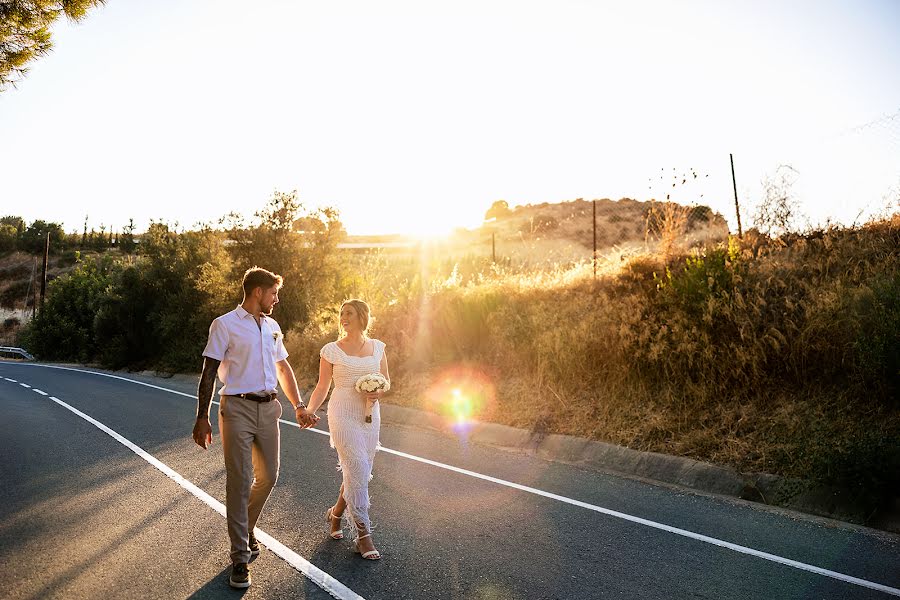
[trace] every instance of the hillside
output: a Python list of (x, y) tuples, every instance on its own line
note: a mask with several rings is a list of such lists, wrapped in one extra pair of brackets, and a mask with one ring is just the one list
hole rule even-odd
[[(458, 229), (450, 236), (426, 241), (402, 235), (350, 236), (339, 247), (358, 252), (375, 249), (391, 253), (408, 254), (419, 253), (424, 246), (430, 254), (446, 257), (494, 256), (537, 267), (542, 264), (555, 267), (560, 263), (570, 263), (590, 260), (593, 246), (592, 201), (578, 199), (573, 201), (533, 204), (510, 207), (503, 201), (495, 202), (485, 215), (489, 217), (481, 227), (470, 229)], [(638, 251), (655, 250), (665, 228), (676, 241), (680, 250), (725, 241), (729, 233), (725, 219), (704, 205), (691, 207), (668, 203), (645, 202), (624, 198), (616, 201), (608, 199), (596, 200), (596, 230), (598, 254), (603, 255), (616, 251), (628, 254)]]
[[(0, 345), (14, 345), (19, 330), (31, 317), (35, 300), (39, 301), (41, 269), (41, 257), (22, 252), (14, 252), (0, 257)], [(74, 255), (51, 256), (48, 262), (47, 282), (75, 268)]]
[[(746, 472), (762, 472), (843, 486), (871, 502), (871, 511), (900, 489), (900, 379), (900, 213), (855, 228), (831, 228), (769, 239), (754, 230), (703, 250), (665, 256), (654, 252), (625, 258), (595, 279), (583, 264), (549, 273), (500, 270), (488, 264), (480, 274), (442, 272), (432, 287), (391, 285), (395, 264), (370, 264), (368, 278), (379, 283), (365, 297), (374, 305), (375, 335), (391, 348), (392, 402), (459, 418), (454, 389), (468, 399), (467, 417), (544, 432), (574, 435), (642, 450), (678, 455), (730, 466)], [(332, 324), (286, 334), (298, 374), (315, 377), (320, 345), (335, 338)], [(513, 230), (533, 214), (546, 214), (547, 206), (512, 211), (498, 226)]]
[[(494, 221), (485, 227), (495, 229), (499, 235), (510, 237), (519, 236), (527, 239), (570, 240), (590, 249), (593, 243), (592, 218), (592, 201), (578, 199), (573, 201), (516, 206), (505, 211), (496, 204), (487, 213), (494, 216)], [(645, 242), (649, 222), (652, 230), (653, 215), (662, 209), (662, 204), (650, 201), (645, 202), (624, 198), (617, 201), (606, 199), (596, 200), (597, 242), (598, 250), (620, 244)], [(701, 235), (709, 241), (720, 241), (726, 238), (728, 233), (727, 224), (722, 216), (703, 206), (690, 207), (671, 204), (683, 219), (682, 226), (685, 234)]]

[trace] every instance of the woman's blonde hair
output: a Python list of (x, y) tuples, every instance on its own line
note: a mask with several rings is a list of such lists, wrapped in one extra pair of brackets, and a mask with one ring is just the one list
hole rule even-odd
[(340, 322), (340, 311), (346, 306), (352, 306), (356, 311), (362, 326), (362, 334), (366, 337), (370, 325), (374, 319), (371, 315), (369, 306), (365, 301), (358, 299), (349, 299), (342, 302), (338, 315), (338, 325), (339, 337), (343, 337), (345, 333)]

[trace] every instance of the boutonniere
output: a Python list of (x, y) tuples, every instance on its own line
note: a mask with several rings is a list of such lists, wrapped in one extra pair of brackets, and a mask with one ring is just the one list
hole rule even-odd
[(273, 340), (276, 342), (282, 339), (283, 339), (283, 333), (279, 331), (274, 331), (272, 332)]

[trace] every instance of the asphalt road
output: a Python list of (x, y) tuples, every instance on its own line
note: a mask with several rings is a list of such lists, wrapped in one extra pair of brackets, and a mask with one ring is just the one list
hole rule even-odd
[(326, 534), (323, 513), (333, 501), (341, 479), (326, 435), (282, 423), (282, 466), (279, 480), (259, 525), (270, 544), (252, 564), (254, 585), (244, 593), (228, 588), (228, 543), (225, 520), (215, 507), (224, 502), (224, 472), (218, 435), (210, 451), (204, 452), (189, 439), (195, 407), (191, 382), (119, 374), (115, 376), (0, 360), (0, 596), (13, 599), (64, 598), (316, 598), (595, 599), (779, 599), (874, 599), (900, 596), (900, 536), (627, 479), (471, 444), (423, 429), (384, 425), (371, 488), (373, 520), (382, 561), (368, 562), (351, 553), (346, 541), (332, 541)]

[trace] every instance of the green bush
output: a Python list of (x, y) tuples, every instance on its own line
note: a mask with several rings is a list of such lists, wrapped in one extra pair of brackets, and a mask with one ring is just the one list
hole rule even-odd
[(226, 245), (227, 234), (206, 227), (178, 234), (163, 223), (153, 223), (141, 239), (140, 256), (105, 255), (100, 261), (85, 260), (74, 271), (51, 284), (45, 308), (24, 334), (27, 345), (39, 359), (56, 360), (97, 361), (110, 368), (155, 368), (168, 371), (196, 371), (199, 367), (211, 320), (233, 308), (241, 299), (240, 277), (248, 266), (259, 265), (283, 275), (286, 283), (276, 317), (286, 331), (293, 326), (305, 326), (321, 307), (334, 301), (339, 272), (333, 257), (336, 237), (340, 228), (333, 212), (320, 211), (321, 217), (329, 220), (308, 237), (292, 231), (301, 208), (294, 195), (276, 194), (255, 226), (229, 231), (234, 244)]
[(865, 293), (856, 298), (854, 309), (857, 317), (858, 326), (853, 344), (856, 380), (865, 387), (886, 387), (887, 395), (896, 399), (900, 388), (900, 274), (895, 273), (874, 280)]
[(688, 257), (680, 270), (674, 272), (667, 268), (665, 279), (661, 280), (660, 289), (667, 298), (674, 301), (683, 309), (696, 316), (701, 314), (710, 297), (725, 297), (731, 294), (734, 286), (727, 248), (716, 248), (694, 257)]
[(89, 259), (82, 263), (71, 273), (54, 280), (50, 284), (44, 307), (22, 332), (21, 343), (37, 357), (47, 360), (69, 360), (88, 361), (93, 359), (97, 351), (97, 342), (93, 332), (94, 319), (110, 283), (111, 273), (117, 266), (110, 258), (97, 261)]

